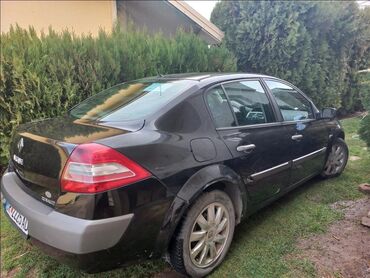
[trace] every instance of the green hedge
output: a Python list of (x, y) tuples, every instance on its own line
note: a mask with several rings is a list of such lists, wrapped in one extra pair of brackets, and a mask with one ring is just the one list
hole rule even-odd
[(95, 38), (88, 36), (80, 37), (68, 32), (59, 34), (50, 29), (47, 35), (38, 36), (32, 27), (28, 31), (15, 26), (9, 33), (1, 35), (0, 101), (0, 165), (6, 163), (8, 154), (8, 147), (11, 135), (15, 127), (21, 123), (60, 115), (77, 103), (91, 95), (115, 84), (128, 80), (165, 73), (220, 71), (236, 71), (236, 62), (234, 56), (223, 47), (209, 47), (196, 35), (178, 31), (175, 37), (170, 39), (160, 34), (152, 36), (144, 32), (123, 32), (118, 27), (110, 34), (102, 32)]

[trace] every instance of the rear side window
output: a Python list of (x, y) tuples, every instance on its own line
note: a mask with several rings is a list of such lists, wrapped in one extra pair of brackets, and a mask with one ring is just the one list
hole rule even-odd
[(236, 126), (235, 120), (232, 113), (230, 106), (223, 90), (221, 86), (212, 88), (206, 95), (206, 100), (213, 118), (215, 124), (217, 128), (222, 127), (227, 127)]
[(147, 116), (158, 111), (165, 105), (185, 91), (189, 89), (196, 84), (196, 81), (188, 80), (173, 80), (150, 82), (143, 80), (138, 81), (123, 83), (110, 88), (87, 99), (78, 105), (69, 112), (72, 117), (89, 120), (110, 121), (125, 121), (143, 119)]
[(284, 121), (296, 121), (308, 119), (314, 119), (314, 115), (312, 111), (311, 103), (301, 94), (293, 88), (283, 83), (275, 81), (267, 80), (266, 79), (266, 83), (275, 98), (280, 110), (283, 117)]
[(229, 83), (223, 85), (237, 120), (239, 126), (267, 123), (275, 122), (274, 115), (269, 101), (259, 81), (248, 80), (250, 81), (244, 81)]

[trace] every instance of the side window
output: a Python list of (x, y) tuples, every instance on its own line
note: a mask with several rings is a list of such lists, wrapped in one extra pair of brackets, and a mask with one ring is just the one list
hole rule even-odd
[(266, 80), (267, 85), (271, 91), (276, 100), (282, 114), (284, 121), (297, 121), (307, 119), (314, 119), (311, 105), (309, 101), (305, 98), (297, 91), (293, 88), (285, 84), (276, 81)]
[(259, 81), (252, 81), (242, 81), (223, 84), (224, 88), (228, 97), (239, 126), (267, 123), (274, 122), (274, 117), (272, 109), (268, 99)]
[(226, 97), (223, 90), (220, 86), (218, 86), (213, 88), (207, 93), (206, 98), (207, 103), (209, 107), (215, 123), (216, 127), (227, 127), (236, 126), (235, 121), (230, 107)]

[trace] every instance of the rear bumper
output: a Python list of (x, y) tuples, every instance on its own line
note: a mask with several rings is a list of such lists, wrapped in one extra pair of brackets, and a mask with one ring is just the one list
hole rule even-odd
[(120, 216), (96, 220), (87, 220), (69, 216), (58, 212), (27, 194), (21, 187), (21, 182), (14, 172), (9, 172), (4, 174), (1, 181), (1, 188), (2, 198), (4, 198), (20, 213), (28, 219), (28, 226), (29, 236), (45, 244), (68, 253), (79, 254), (86, 254), (110, 248), (116, 245), (120, 240), (127, 229), (133, 217), (133, 213)]

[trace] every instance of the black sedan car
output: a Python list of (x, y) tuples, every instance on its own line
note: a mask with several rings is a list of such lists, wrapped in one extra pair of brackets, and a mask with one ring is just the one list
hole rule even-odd
[(47, 252), (88, 272), (97, 272), (117, 267), (128, 261), (165, 256), (176, 270), (187, 275), (198, 277), (207, 275), (223, 261), (232, 241), (235, 226), (252, 213), (308, 180), (318, 175), (328, 178), (341, 174), (347, 164), (348, 152), (341, 125), (335, 118), (335, 110), (328, 108), (319, 111), (308, 97), (290, 83), (270, 76), (251, 74), (218, 74), (200, 73), (162, 76), (142, 79), (117, 85), (91, 97), (75, 107), (63, 117), (24, 124), (18, 128), (12, 140), (9, 166), (1, 181), (2, 199), (6, 214), (23, 236), (43, 248)]

